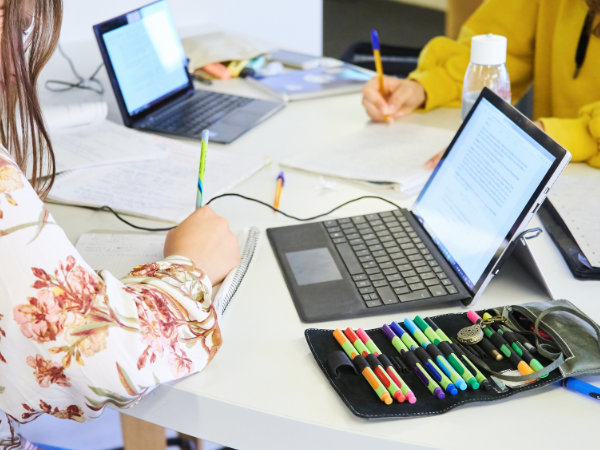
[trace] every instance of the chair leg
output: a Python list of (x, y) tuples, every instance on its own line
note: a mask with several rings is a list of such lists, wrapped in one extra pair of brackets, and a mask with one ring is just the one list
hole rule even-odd
[(124, 444), (124, 450), (166, 450), (166, 433), (164, 428), (159, 426), (128, 415), (121, 413), (120, 416), (123, 440)]
[(180, 437), (189, 441), (190, 441), (195, 444), (195, 449), (198, 450), (203, 450), (203, 443), (202, 439), (187, 435), (182, 433), (178, 433), (179, 437)]

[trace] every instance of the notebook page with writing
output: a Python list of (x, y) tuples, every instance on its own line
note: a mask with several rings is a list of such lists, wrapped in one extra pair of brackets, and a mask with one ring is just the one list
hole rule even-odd
[(600, 173), (597, 168), (579, 167), (580, 170), (586, 169), (590, 176), (572, 176), (564, 173), (554, 185), (549, 195), (550, 201), (562, 218), (581, 250), (593, 267), (600, 267), (600, 213), (598, 207), (598, 199), (596, 193), (600, 191)]
[(383, 124), (370, 124), (348, 135), (333, 146), (326, 149), (316, 147), (305, 152), (299, 152), (281, 161), (281, 165), (337, 177), (360, 181), (396, 183), (400, 191), (413, 190), (424, 185), (431, 172), (424, 168), (424, 164), (431, 156), (447, 147), (455, 133), (449, 130), (404, 123), (395, 123), (391, 125)]
[(99, 101), (44, 106), (43, 113), (51, 136), (55, 157), (57, 173), (78, 169), (94, 167), (103, 165), (164, 158), (167, 154), (166, 150), (149, 135), (123, 126), (107, 120), (107, 103)]
[[(55, 202), (96, 206), (107, 205), (116, 210), (135, 215), (160, 219), (173, 222), (179, 222), (189, 215), (195, 208), (196, 191), (200, 148), (178, 141), (156, 136), (151, 137), (168, 152), (168, 158), (100, 167), (89, 170), (81, 170), (65, 173), (57, 178), (48, 199)], [(264, 167), (270, 161), (261, 156), (237, 155), (208, 148), (205, 181), (205, 197), (206, 201), (215, 196), (223, 193)]]

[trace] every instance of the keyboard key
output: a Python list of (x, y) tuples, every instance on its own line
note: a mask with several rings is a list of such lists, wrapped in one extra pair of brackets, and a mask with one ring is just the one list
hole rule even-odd
[(394, 288), (394, 291), (398, 296), (410, 293), (410, 289), (406, 286), (404, 286), (402, 287)]
[[(358, 258), (361, 263), (365, 263), (365, 262), (372, 261), (375, 259), (371, 256), (373, 255), (367, 254), (369, 255), (362, 256)], [(364, 266), (364, 264), (363, 264), (363, 268)]]
[(387, 284), (389, 283), (385, 280), (380, 280), (373, 282), (373, 286), (376, 288), (389, 285)]
[(383, 256), (375, 257), (375, 260), (380, 264), (391, 261), (391, 259), (386, 255)]
[(358, 260), (351, 249), (350, 245), (346, 244), (340, 244), (336, 246), (338, 251), (348, 270), (351, 275), (355, 275), (364, 272)]
[(362, 280), (355, 283), (358, 288), (362, 288), (371, 286), (371, 282), (368, 280)]
[(391, 304), (398, 303), (398, 299), (396, 295), (393, 291), (389, 286), (383, 286), (385, 287), (381, 287), (377, 288), (377, 292), (379, 295), (383, 304)]
[(426, 288), (426, 287), (423, 282), (418, 282), (420, 283), (409, 284), (409, 288), (413, 291), (416, 291), (421, 290)]
[(391, 267), (393, 268), (383, 269), (383, 273), (386, 275), (390, 275), (397, 274), (397, 269), (395, 267)]
[(359, 288), (359, 292), (364, 295), (365, 294), (369, 294), (375, 292), (373, 287), (370, 286), (368, 287)]
[(450, 280), (446, 278), (442, 280), (441, 279), (441, 283), (446, 286), (451, 286), (452, 284), (451, 280)]
[(433, 296), (439, 296), (446, 295), (447, 293), (446, 289), (441, 285), (436, 285), (438, 286), (431, 286), (430, 285), (429, 290)]
[(423, 281), (424, 284), (429, 287), (439, 285), (441, 286), (439, 280), (435, 279), (427, 279)]
[(336, 232), (331, 232), (329, 233), (331, 238), (340, 238), (340, 237), (344, 238), (346, 236), (340, 231)]
[(400, 271), (400, 272), (404, 278), (417, 277), (418, 275), (416, 271), (411, 269), (411, 270)]
[(367, 244), (369, 249), (371, 252), (375, 252), (381, 250), (383, 250), (383, 247), (379, 244), (375, 244), (371, 245)]
[(380, 272), (378, 273), (376, 273), (368, 276), (371, 281), (375, 281), (384, 279), (384, 275)]
[(354, 252), (357, 252), (366, 251), (367, 248), (366, 245), (362, 244), (358, 244), (356, 245), (352, 245)]
[(388, 262), (380, 263), (379, 266), (382, 269), (395, 268), (395, 265), (390, 261)]
[(356, 281), (366, 280), (367, 278), (366, 274), (360, 274), (356, 275), (353, 275), (352, 278), (355, 282)]
[(376, 250), (378, 251), (374, 251), (372, 254), (375, 258), (386, 257), (387, 257), (387, 252), (386, 254), (385, 250)]
[(432, 272), (428, 272), (420, 274), (420, 277), (424, 280), (433, 279), (437, 279), (436, 275)]
[(340, 227), (336, 225), (332, 225), (332, 226), (327, 227), (327, 231), (330, 233), (342, 231)]
[(416, 291), (405, 294), (399, 295), (398, 297), (401, 302), (407, 302), (412, 301), (429, 298), (431, 297), (429, 292), (426, 288), (422, 290)]
[(377, 267), (377, 265), (375, 261), (368, 261), (362, 264), (362, 265), (364, 269), (372, 268), (373, 267)]
[(401, 280), (392, 280), (390, 283), (390, 285), (394, 288), (402, 287), (406, 286), (406, 284), (403, 280), (399, 279)]
[[(433, 272), (427, 265), (422, 265), (415, 267), (415, 271), (420, 274), (430, 273), (434, 273)], [(423, 261), (422, 261), (418, 263), (423, 263)]]
[(339, 244), (347, 242), (348, 241), (344, 238), (337, 238), (333, 239), (333, 241), (335, 244)]
[(360, 239), (360, 235), (357, 233), (349, 233), (345, 235), (348, 240), (351, 240)]
[(366, 223), (366, 219), (362, 216), (356, 216), (352, 218), (352, 220), (355, 224)]
[(453, 286), (446, 286), (446, 288), (449, 294), (454, 294), (458, 293), (458, 290)]
[(374, 267), (372, 268), (366, 269), (365, 273), (366, 272), (369, 276), (370, 275), (381, 273), (380, 269), (378, 267)]
[(365, 301), (365, 303), (368, 308), (380, 306), (382, 305), (382, 302), (378, 299), (374, 300), (371, 300)]
[(387, 277), (386, 277), (390, 282), (402, 280), (402, 278), (398, 273), (394, 273), (396, 274), (387, 275)]
[(421, 283), (421, 281), (420, 277), (416, 276), (411, 277), (405, 278), (405, 282), (409, 284), (420, 283)]
[[(371, 239), (369, 240), (365, 240), (365, 243), (371, 251), (374, 251), (383, 249), (383, 248), (379, 243), (378, 239)], [(376, 246), (378, 248), (372, 248)]]
[(358, 239), (354, 239), (350, 240), (350, 244), (352, 245), (356, 245), (363, 244), (363, 240), (359, 238)]
[(369, 240), (376, 239), (376, 235), (375, 234), (371, 232), (372, 233), (360, 233), (362, 234), (362, 238), (366, 241)]

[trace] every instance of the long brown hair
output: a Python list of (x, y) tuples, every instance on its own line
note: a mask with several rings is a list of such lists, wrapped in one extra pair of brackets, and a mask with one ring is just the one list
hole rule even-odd
[[(0, 77), (4, 82), (4, 90), (0, 93), (2, 110), (0, 114), (0, 142), (8, 150), (22, 170), (30, 175), (32, 184), (43, 198), (47, 194), (54, 180), (55, 164), (52, 146), (43, 119), (39, 103), (36, 86), (39, 75), (55, 48), (58, 41), (62, 16), (62, 0), (33, 0), (33, 19), (31, 33), (28, 39), (30, 47), (26, 50), (23, 40), (24, 25), (28, 19), (28, 12), (24, 11), (22, 0), (4, 0), (3, 30), (1, 30), (0, 65)], [(44, 179), (42, 175), (50, 173), (50, 177)]]

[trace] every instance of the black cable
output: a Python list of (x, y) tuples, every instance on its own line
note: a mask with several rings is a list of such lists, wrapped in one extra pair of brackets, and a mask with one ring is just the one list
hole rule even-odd
[[(393, 206), (398, 209), (400, 209), (399, 205), (385, 198), (378, 196), (368, 195), (362, 196), (349, 200), (338, 205), (328, 211), (311, 217), (303, 218), (297, 217), (275, 208), (270, 204), (261, 200), (236, 193), (225, 193), (214, 197), (205, 204), (210, 205), (214, 201), (226, 197), (237, 197), (249, 201), (254, 202), (267, 207), (275, 212), (291, 219), (303, 222), (314, 220), (326, 216), (347, 205), (365, 199), (374, 199), (383, 201)], [(73, 205), (59, 202), (49, 201), (49, 203), (60, 204), (78, 207), (91, 210), (110, 212), (119, 220), (131, 227), (140, 230), (153, 232), (168, 231), (176, 227), (175, 226), (160, 228), (154, 228), (139, 226), (125, 219), (117, 212), (109, 206), (105, 205), (98, 207), (82, 205)]]
[[(64, 92), (75, 88), (79, 89), (90, 90), (100, 95), (104, 94), (104, 88), (101, 82), (96, 77), (104, 64), (102, 63), (95, 69), (91, 76), (86, 79), (78, 73), (73, 62), (69, 56), (65, 53), (60, 44), (57, 47), (60, 53), (66, 60), (73, 74), (76, 78), (78, 82), (70, 82), (62, 80), (58, 80), (50, 79), (45, 82), (46, 89), (53, 92)], [(59, 87), (54, 87), (55, 84)]]

